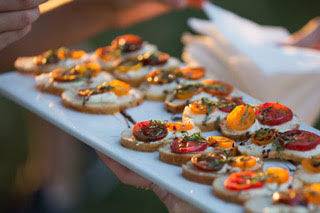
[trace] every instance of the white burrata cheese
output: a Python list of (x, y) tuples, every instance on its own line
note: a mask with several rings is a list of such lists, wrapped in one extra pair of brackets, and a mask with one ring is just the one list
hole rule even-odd
[(265, 153), (275, 151), (275, 149), (272, 143), (266, 144), (268, 145), (259, 146), (253, 143), (252, 142), (250, 138), (249, 140), (245, 142), (241, 142), (237, 144), (237, 147), (240, 153), (244, 153), (255, 156), (261, 156)]
[(218, 101), (218, 98), (217, 97), (205, 92), (200, 92), (200, 93), (193, 96), (190, 100), (190, 102), (197, 101), (197, 100), (201, 100), (203, 98), (207, 98), (211, 101)]
[(319, 156), (320, 154), (320, 145), (317, 145), (316, 148), (308, 151), (301, 151), (285, 149), (283, 152), (285, 152), (287, 154), (296, 156), (302, 158), (310, 158), (315, 156)]
[(153, 52), (157, 51), (157, 47), (154, 45), (147, 42), (143, 42), (141, 49), (129, 53), (125, 53), (120, 56), (123, 58), (123, 59), (135, 57), (139, 55), (141, 55), (147, 52)]
[(301, 120), (296, 116), (293, 116), (292, 120), (289, 121), (280, 125), (271, 126), (265, 125), (264, 125), (259, 122), (261, 126), (261, 128), (271, 128), (276, 129), (280, 132), (284, 132), (290, 130), (295, 129), (301, 124)]
[[(116, 104), (121, 105), (137, 99), (140, 99), (141, 94), (136, 90), (135, 89), (131, 89), (128, 95), (121, 96), (117, 96), (112, 92), (108, 92), (100, 94), (93, 95), (89, 97), (89, 98), (86, 102), (86, 104), (102, 105), (107, 104)], [(78, 104), (81, 105), (83, 102), (83, 97), (78, 96), (77, 91), (73, 90), (68, 90), (63, 93), (63, 97), (67, 100), (74, 103), (74, 104)]]
[(143, 85), (142, 90), (146, 91), (146, 92), (155, 96), (161, 96), (165, 94), (165, 92), (169, 92), (174, 90), (178, 84), (174, 81), (167, 84), (159, 84), (161, 85), (153, 84)]
[(210, 123), (215, 122), (215, 121), (224, 119), (227, 115), (229, 113), (226, 113), (218, 109), (216, 109), (211, 113), (207, 116), (205, 115), (207, 114), (194, 114), (189, 106), (185, 107), (185, 108), (183, 112), (183, 118), (187, 118), (191, 119), (194, 123), (199, 124), (203, 123), (205, 120), (206, 119), (207, 119), (207, 123)]

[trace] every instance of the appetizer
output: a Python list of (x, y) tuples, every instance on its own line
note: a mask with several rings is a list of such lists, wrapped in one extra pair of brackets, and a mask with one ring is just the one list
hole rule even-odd
[(183, 134), (190, 134), (201, 131), (191, 123), (171, 122), (164, 122), (157, 120), (148, 120), (146, 121), (138, 122), (131, 129), (123, 131), (121, 135), (121, 144), (125, 147), (133, 150), (145, 152), (153, 152), (158, 150), (162, 146), (168, 143), (172, 139), (180, 136)]
[(240, 142), (237, 147), (240, 153), (252, 155), (260, 157), (269, 158), (289, 160), (299, 162), (305, 158), (309, 159), (314, 158), (320, 156), (320, 146), (318, 146), (320, 143), (320, 137), (314, 133), (303, 130), (291, 130), (281, 133), (280, 133), (273, 129), (267, 129), (263, 128), (255, 132), (248, 141), (244, 142)]
[(273, 102), (269, 102), (256, 106), (256, 117), (259, 122), (261, 126), (261, 128), (272, 128), (278, 130), (279, 132), (283, 132), (294, 129), (298, 129), (300, 125), (300, 120), (293, 113), (291, 109), (290, 109), (286, 106), (282, 104)]
[(238, 203), (242, 204), (246, 201), (255, 197), (260, 196), (271, 196), (274, 192), (279, 191), (284, 191), (290, 188), (298, 188), (301, 186), (301, 182), (297, 181), (293, 181), (293, 179), (290, 175), (288, 170), (280, 167), (268, 167), (265, 172), (253, 171), (242, 171), (233, 173), (227, 176), (227, 175), (216, 178), (213, 182), (213, 193), (218, 197), (226, 201)]
[(155, 69), (162, 68), (166, 69), (167, 68), (175, 68), (179, 66), (180, 62), (176, 59), (172, 57), (165, 53), (160, 52), (148, 52), (143, 54), (136, 57), (125, 59), (120, 62), (115, 68), (113, 73), (115, 77), (132, 85), (133, 86), (139, 86), (144, 80), (146, 75)]
[(127, 58), (136, 57), (140, 55), (144, 54), (148, 52), (153, 52), (157, 51), (157, 50), (156, 46), (152, 45), (145, 41), (140, 37), (136, 35), (132, 34), (126, 34), (118, 36), (111, 42), (111, 48), (116, 51), (118, 51), (122, 59), (123, 58)]
[(39, 90), (47, 92), (54, 94), (59, 95), (66, 90), (72, 90), (79, 89), (84, 87), (95, 86), (104, 82), (110, 81), (114, 78), (111, 75), (105, 72), (101, 71), (100, 66), (95, 63), (84, 63), (75, 66), (71, 68), (57, 68), (49, 73), (44, 73), (39, 75), (35, 77), (36, 85)]
[(172, 164), (179, 165), (185, 164), (186, 162), (190, 161), (193, 155), (202, 153), (208, 151), (210, 151), (208, 144), (205, 138), (202, 137), (200, 133), (196, 133), (192, 134), (185, 134), (184, 136), (180, 137), (176, 137), (170, 140), (170, 143), (160, 148), (159, 151), (160, 160), (166, 163)]
[(143, 102), (143, 94), (138, 90), (131, 88), (131, 86), (124, 82), (117, 80), (113, 80), (109, 82), (105, 82), (95, 87), (86, 88), (77, 90), (68, 90), (63, 92), (61, 96), (62, 98), (62, 102), (65, 106), (82, 112), (102, 114), (112, 114), (118, 112), (127, 108), (134, 107), (138, 105)]
[(141, 86), (141, 90), (145, 93), (145, 97), (150, 100), (160, 101), (164, 100), (167, 94), (172, 91), (180, 84), (184, 84), (199, 80), (204, 77), (205, 73), (204, 69), (200, 67), (189, 67), (175, 68), (169, 67), (171, 68), (163, 68), (157, 69), (153, 71), (146, 75), (145, 81)]
[(299, 165), (295, 173), (295, 178), (296, 178), (303, 182), (307, 184), (312, 183), (320, 183), (320, 157), (311, 157), (313, 158), (308, 158), (304, 159), (301, 161), (301, 165)]
[(49, 72), (56, 68), (69, 68), (73, 66), (86, 60), (87, 56), (86, 52), (81, 50), (70, 50), (66, 48), (62, 47), (55, 50), (49, 50), (39, 55), (35, 56), (25, 57), (21, 57), (17, 58), (14, 65), (17, 70), (23, 73), (32, 74), (39, 74)]
[(219, 97), (226, 97), (230, 95), (231, 95), (234, 90), (233, 86), (225, 82), (219, 81), (218, 80), (206, 79), (207, 80), (203, 80), (202, 82), (204, 86), (204, 91), (214, 96)]
[(296, 189), (289, 189), (285, 191), (277, 192), (273, 193), (273, 195), (269, 196), (257, 197), (247, 201), (245, 204), (245, 208), (247, 212), (253, 213), (268, 212), (297, 212), (301, 213), (316, 212), (320, 212), (320, 183), (313, 183), (302, 188)]
[(258, 121), (256, 121), (256, 117), (254, 107), (253, 107), (249, 105), (239, 105), (234, 108), (220, 123), (220, 129), (222, 134), (228, 137), (232, 138), (236, 140), (247, 140), (250, 136), (253, 133), (260, 128)]
[(233, 94), (233, 87), (225, 82), (207, 79), (200, 82), (184, 84), (179, 86), (174, 90), (168, 94), (165, 100), (165, 107), (169, 112), (176, 113), (181, 113), (186, 105), (192, 102), (197, 100), (201, 100), (202, 98), (206, 98), (214, 102), (218, 101), (220, 97), (221, 98), (226, 97)]
[(210, 131), (218, 129), (220, 121), (224, 119), (228, 114), (230, 112), (238, 105), (244, 104), (241, 97), (229, 97), (227, 98), (220, 99), (217, 101), (212, 101), (207, 98), (202, 98), (199, 100), (193, 102), (184, 108), (182, 116), (183, 121), (186, 120), (190, 120), (203, 131)]
[(147, 52), (153, 52), (157, 50), (155, 46), (143, 41), (139, 36), (131, 34), (127, 34), (116, 37), (111, 43), (111, 45), (99, 48), (94, 52), (93, 57), (101, 65), (103, 69), (110, 71), (115, 67), (120, 60), (132, 57), (136, 57)]
[(182, 176), (189, 180), (200, 183), (207, 184), (212, 184), (213, 180), (219, 176), (224, 175), (235, 172), (244, 171), (255, 171), (261, 169), (263, 164), (262, 160), (256, 157), (243, 155), (241, 156), (235, 156), (229, 157), (225, 155), (217, 153), (211, 152), (207, 152), (209, 153), (205, 153), (194, 155), (191, 160), (182, 166)]

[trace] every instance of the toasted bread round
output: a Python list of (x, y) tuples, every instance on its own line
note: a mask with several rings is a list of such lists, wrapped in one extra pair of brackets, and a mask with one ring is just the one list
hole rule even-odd
[(189, 162), (185, 163), (187, 164), (182, 165), (182, 176), (191, 181), (196, 182), (203, 184), (206, 184), (211, 185), (214, 179), (218, 177), (219, 175), (220, 174), (209, 172), (203, 172), (194, 167), (190, 160)]
[(137, 95), (136, 95), (134, 99), (127, 102), (121, 104), (111, 103), (99, 104), (95, 104), (89, 103), (83, 104), (83, 102), (81, 99), (77, 98), (77, 94), (76, 91), (68, 90), (69, 91), (64, 91), (61, 96), (62, 100), (62, 102), (66, 107), (71, 108), (78, 111), (83, 112), (97, 114), (113, 114), (125, 109), (134, 107), (140, 105), (143, 101), (143, 95), (140, 91), (136, 90), (135, 91)]
[(204, 122), (205, 118), (206, 115), (192, 115), (188, 106), (186, 106), (183, 111), (182, 117), (182, 121), (185, 122), (189, 122), (191, 121), (195, 125), (200, 128), (200, 130), (204, 132), (218, 130), (219, 128), (219, 119), (215, 120), (216, 119), (208, 119), (208, 121)]
[(192, 156), (196, 154), (202, 153), (203, 152), (190, 153), (184, 154), (180, 154), (174, 153), (171, 151), (170, 144), (166, 144), (166, 145), (160, 148), (159, 149), (159, 156), (160, 160), (164, 162), (169, 164), (180, 165), (184, 164), (191, 160)]
[(131, 130), (128, 129), (128, 130), (123, 131), (121, 134), (121, 145), (129, 149), (130, 149), (143, 152), (153, 152), (157, 151), (160, 147), (164, 146), (168, 141), (164, 139), (159, 141), (152, 142), (148, 142), (148, 143), (136, 140), (132, 134)]
[(49, 72), (58, 67), (58, 64), (46, 65), (36, 65), (34, 62), (34, 57), (30, 56), (32, 57), (21, 57), (17, 58), (14, 64), (15, 68), (20, 72), (26, 74), (39, 75), (37, 74), (45, 73)]
[(224, 187), (224, 183), (228, 176), (224, 175), (226, 176), (221, 176), (215, 179), (212, 184), (213, 190), (213, 194), (222, 199), (226, 201), (235, 203), (242, 204), (250, 198), (249, 196), (241, 195), (240, 195), (239, 191), (233, 191), (229, 190)]
[(292, 206), (284, 204), (279, 204), (273, 205), (271, 196), (263, 196), (261, 197), (256, 197), (247, 201), (244, 205), (245, 211), (245, 212), (252, 213), (271, 212), (277, 212), (279, 213), (284, 212), (288, 212), (292, 213), (297, 212), (302, 213), (306, 213), (310, 212), (310, 210), (304, 206), (296, 205), (297, 206)]
[(75, 90), (86, 87), (95, 86), (101, 84), (101, 83), (113, 80), (113, 78), (110, 74), (103, 71), (98, 74), (98, 75), (91, 78), (89, 83), (87, 80), (60, 82), (55, 81), (54, 78), (52, 78), (50, 73), (44, 73), (35, 77), (36, 85), (37, 89), (41, 90), (40, 91), (49, 93), (57, 95), (61, 95), (62, 92), (66, 90)]
[(164, 104), (165, 108), (168, 112), (175, 113), (182, 113), (186, 105), (187, 106), (189, 102), (188, 100), (175, 100), (174, 98), (174, 94), (168, 94), (166, 98), (165, 99)]

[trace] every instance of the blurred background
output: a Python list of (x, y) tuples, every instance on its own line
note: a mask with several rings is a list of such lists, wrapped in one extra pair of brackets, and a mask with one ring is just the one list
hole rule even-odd
[[(50, 173), (51, 168), (47, 168), (42, 149), (49, 148), (42, 146), (43, 140), (35, 143), (37, 135), (33, 135), (34, 129), (40, 126), (44, 128), (51, 128), (49, 124), (36, 117), (21, 107), (0, 96), (0, 163), (1, 167), (0, 174), (0, 212), (129, 212), (166, 212), (166, 209), (153, 193), (120, 184), (112, 174), (97, 158), (95, 152), (83, 144), (76, 141), (64, 141), (68, 143), (66, 152), (69, 157), (57, 160), (56, 156), (49, 156), (50, 160), (57, 171), (61, 171), (60, 175), (56, 173)], [(183, 46), (180, 40), (182, 33), (189, 31), (186, 22), (189, 17), (207, 18), (200, 10), (189, 9), (171, 10), (153, 18), (121, 29), (114, 28), (106, 30), (87, 40), (72, 45), (72, 47), (79, 47), (91, 50), (110, 42), (116, 35), (127, 33), (134, 33), (159, 46), (160, 49), (178, 57), (181, 55)], [(214, 3), (260, 24), (280, 26), (284, 26), (292, 32), (296, 31), (312, 18), (320, 15), (320, 0), (305, 1), (301, 0), (243, 0), (239, 1), (229, 0), (216, 0)], [(37, 125), (29, 125), (30, 118), (37, 121)], [(319, 129), (320, 123), (318, 122), (313, 125)], [(0, 64), (7, 63), (0, 57)], [(70, 167), (75, 169), (66, 171)], [(49, 149), (54, 148), (54, 143)], [(7, 64), (9, 68), (13, 64)]]

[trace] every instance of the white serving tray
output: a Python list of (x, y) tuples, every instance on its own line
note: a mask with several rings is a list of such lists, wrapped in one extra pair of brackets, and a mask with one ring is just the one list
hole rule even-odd
[[(158, 153), (143, 153), (130, 150), (122, 147), (119, 142), (119, 136), (122, 131), (128, 128), (125, 120), (120, 114), (112, 115), (95, 115), (82, 113), (70, 110), (61, 105), (59, 97), (38, 92), (34, 86), (34, 81), (32, 77), (14, 72), (4, 74), (0, 75), (0, 91), (3, 95), (31, 111), (37, 114), (49, 122), (53, 124), (82, 141), (93, 148), (100, 151), (146, 178), (150, 180), (184, 200), (199, 208), (205, 212), (231, 212), (236, 213), (244, 210), (238, 205), (227, 203), (214, 197), (210, 186), (195, 183), (185, 180), (181, 175), (181, 167), (169, 165), (158, 160)], [(140, 106), (126, 111), (137, 121), (152, 119), (171, 120), (171, 115), (164, 110), (161, 103), (147, 101)], [(320, 131), (302, 124), (302, 128), (320, 134)], [(257, 100), (245, 95), (244, 99), (249, 103), (257, 103)], [(219, 132), (210, 132), (211, 136)]]

